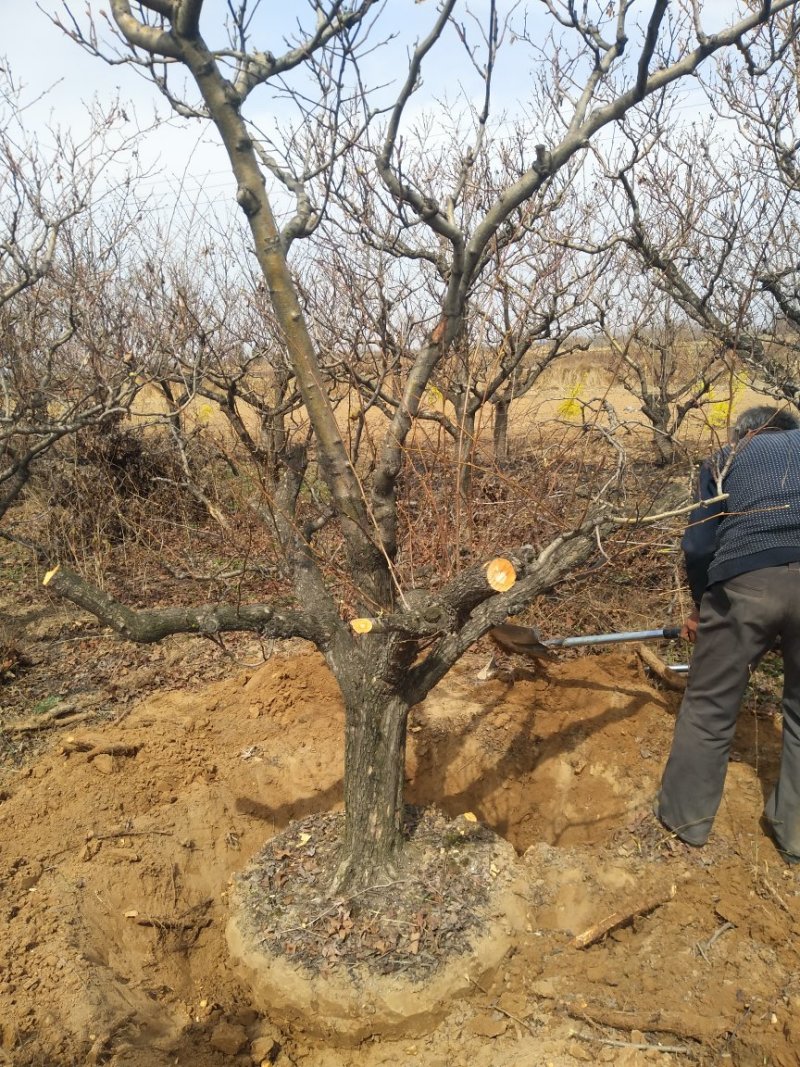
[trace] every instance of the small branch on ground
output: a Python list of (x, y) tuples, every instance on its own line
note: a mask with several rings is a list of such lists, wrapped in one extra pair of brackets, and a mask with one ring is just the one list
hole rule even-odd
[(102, 834), (93, 834), (91, 839), (100, 841), (107, 840), (123, 839), (129, 837), (158, 836), (174, 836), (172, 831), (152, 829), (146, 830), (134, 830), (122, 829)]
[(692, 1055), (694, 1051), (687, 1046), (654, 1044), (643, 1042), (629, 1042), (607, 1038), (580, 1032), (573, 1032), (572, 1037), (582, 1041), (600, 1044), (612, 1047), (646, 1051), (653, 1051), (683, 1055)]
[[(492, 1000), (491, 1010), (496, 1011), (508, 1018), (515, 1023), (525, 1028), (531, 1033), (535, 1035), (536, 1031), (534, 1027), (525, 1020), (501, 1007), (498, 1002), (497, 998)], [(489, 995), (488, 991), (476, 981), (468, 975), (466, 975), (471, 985), (488, 997)]]
[(8, 733), (21, 734), (41, 731), (53, 727), (61, 727), (73, 725), (84, 721), (91, 717), (92, 712), (75, 712), (75, 704), (65, 704), (60, 707), (56, 708), (33, 719), (29, 719), (18, 723), (5, 725), (3, 729)]
[(699, 941), (695, 944), (695, 948), (699, 955), (701, 955), (706, 962), (710, 964), (707, 953), (711, 948), (718, 938), (728, 931), (736, 928), (735, 924), (729, 921), (725, 921), (706, 942)]
[(668, 892), (649, 898), (622, 912), (613, 913), (575, 937), (571, 943), (572, 947), (580, 949), (586, 948), (596, 943), (609, 933), (630, 924), (634, 918), (647, 915), (675, 897), (676, 888), (673, 884)]
[(79, 738), (69, 737), (64, 742), (61, 749), (62, 754), (67, 755), (77, 752), (85, 752), (87, 756), (87, 762), (91, 762), (98, 755), (124, 756), (135, 756), (142, 747), (142, 743), (120, 742), (104, 742), (89, 738)]
[(570, 1004), (558, 1002), (559, 1008), (569, 1017), (585, 1023), (601, 1026), (628, 1033), (637, 1030), (643, 1033), (666, 1033), (687, 1041), (707, 1042), (716, 1038), (724, 1029), (724, 1021), (720, 1018), (713, 1020), (705, 1020), (695, 1016), (691, 1018), (681, 1015), (672, 1015), (660, 1010), (649, 1011), (640, 1011), (611, 1009), (595, 1004), (584, 1004), (580, 1009)]
[(132, 919), (136, 925), (153, 927), (160, 930), (167, 930), (183, 932), (192, 930), (198, 932), (213, 923), (213, 917), (207, 913), (214, 901), (210, 898), (198, 903), (180, 916), (162, 916), (140, 915), (136, 910), (126, 913), (126, 918)]
[(687, 683), (686, 677), (671, 670), (665, 662), (650, 649), (643, 645), (637, 645), (637, 652), (640, 658), (647, 668), (654, 674), (668, 687), (676, 691), (684, 691)]

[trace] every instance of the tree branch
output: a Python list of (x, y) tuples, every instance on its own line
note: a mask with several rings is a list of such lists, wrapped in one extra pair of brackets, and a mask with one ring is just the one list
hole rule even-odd
[(266, 604), (236, 606), (224, 603), (199, 607), (181, 607), (134, 611), (65, 566), (58, 566), (46, 574), (42, 584), (50, 591), (85, 609), (124, 638), (139, 643), (152, 643), (174, 634), (194, 634), (210, 637), (226, 632), (252, 632), (279, 638), (302, 637), (319, 645), (324, 643), (324, 634), (312, 609), (308, 613), (277, 610)]
[[(149, 53), (180, 60), (182, 54), (180, 47), (170, 32), (154, 28), (139, 21), (132, 15), (129, 0), (110, 0), (110, 6), (114, 20), (125, 38), (130, 44)], [(163, 14), (158, 8), (166, 5), (160, 5), (154, 9)]]

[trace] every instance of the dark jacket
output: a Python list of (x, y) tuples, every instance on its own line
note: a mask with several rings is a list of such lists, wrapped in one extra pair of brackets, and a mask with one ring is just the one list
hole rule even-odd
[[(765, 431), (745, 437), (737, 446), (731, 459), (732, 448), (728, 445), (701, 467), (698, 491), (699, 505), (692, 511), (682, 542), (688, 580), (694, 601), (698, 606), (706, 587), (753, 570), (800, 561), (800, 430)], [(716, 474), (730, 462), (722, 480), (722, 491), (728, 494), (727, 500), (708, 505), (701, 502), (718, 495)]]

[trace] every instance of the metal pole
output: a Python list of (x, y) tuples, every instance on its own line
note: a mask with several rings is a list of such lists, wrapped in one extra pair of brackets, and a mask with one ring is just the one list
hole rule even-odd
[(567, 648), (606, 643), (630, 642), (657, 639), (674, 639), (680, 636), (680, 627), (665, 627), (657, 630), (649, 630), (569, 637), (544, 640), (542, 644), (549, 648)]

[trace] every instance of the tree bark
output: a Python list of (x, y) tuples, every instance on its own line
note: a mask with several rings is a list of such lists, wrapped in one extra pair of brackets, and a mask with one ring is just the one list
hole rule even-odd
[(462, 501), (467, 504), (473, 481), (473, 470), (476, 447), (475, 432), (475, 415), (465, 396), (466, 403), (462, 409), (457, 412), (457, 419), (459, 430), (459, 436), (456, 443), (457, 447), (457, 482)]
[(395, 860), (402, 843), (403, 801), (408, 711), (410, 706), (400, 693), (381, 686), (372, 686), (365, 679), (346, 699), (344, 799), (346, 816), (344, 838), (339, 866), (334, 879), (334, 891), (393, 878), (395, 874)]

